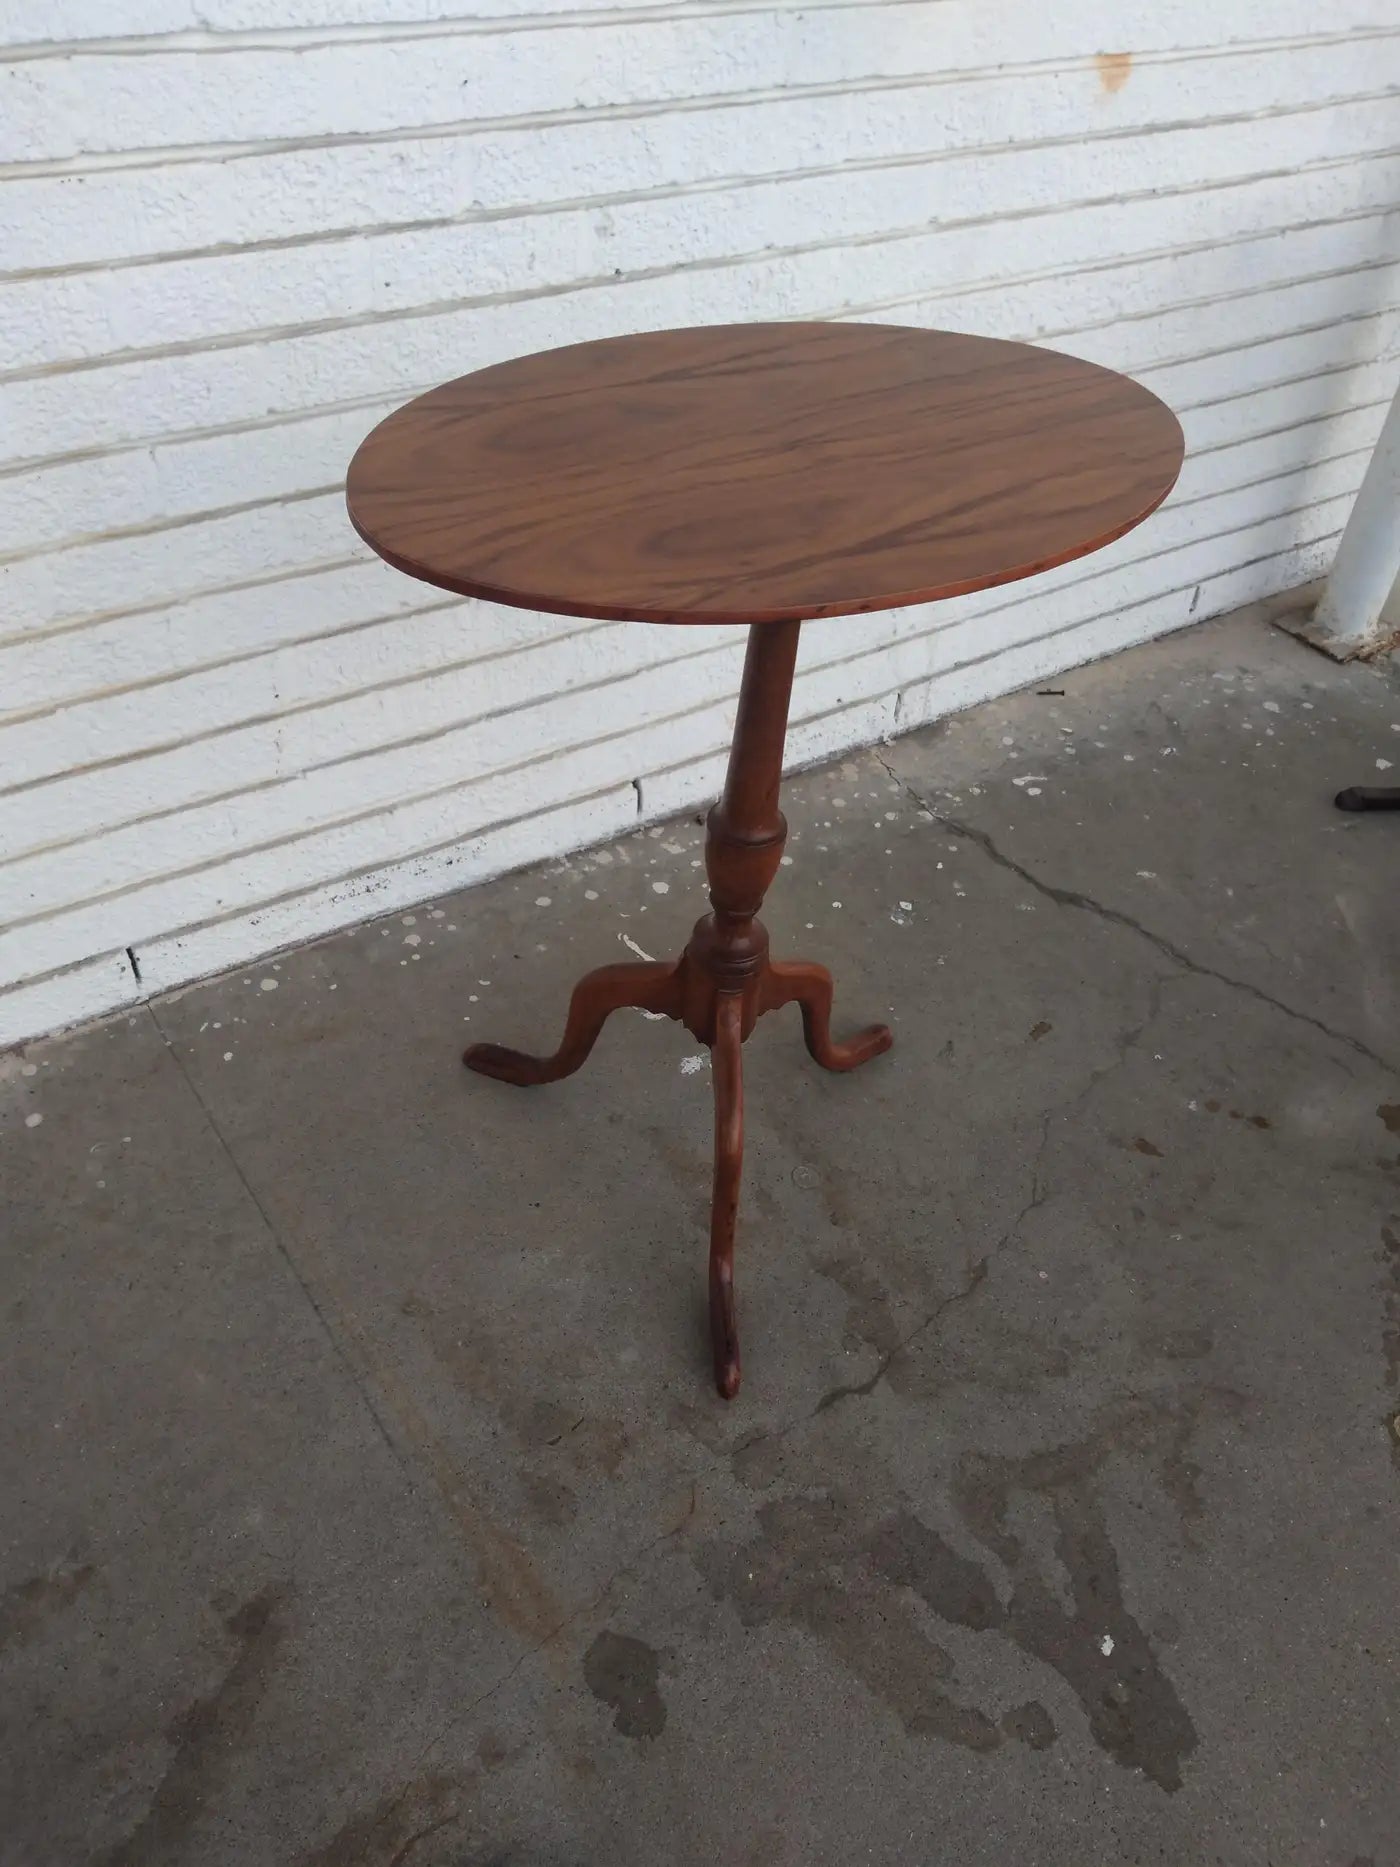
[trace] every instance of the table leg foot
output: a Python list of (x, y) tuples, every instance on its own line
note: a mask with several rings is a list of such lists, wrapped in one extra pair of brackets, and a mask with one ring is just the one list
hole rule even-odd
[(832, 1041), (829, 1025), (834, 986), (830, 972), (818, 963), (797, 961), (783, 962), (769, 961), (763, 985), (763, 1010), (772, 1010), (795, 1001), (800, 1006), (807, 1051), (822, 1068), (839, 1072), (849, 1071), (889, 1049), (894, 1039), (888, 1027), (877, 1023), (860, 1031), (844, 1044)]
[(587, 1058), (607, 1018), (617, 1009), (636, 1008), (678, 1018), (681, 1010), (680, 969), (673, 962), (650, 962), (642, 964), (618, 964), (601, 967), (579, 979), (572, 993), (563, 1039), (553, 1056), (539, 1057), (490, 1043), (472, 1044), (463, 1055), (464, 1065), (478, 1073), (519, 1086), (533, 1086), (558, 1080), (575, 1072)]
[(712, 1057), (715, 1106), (715, 1145), (709, 1269), (710, 1320), (716, 1385), (721, 1397), (732, 1400), (740, 1387), (741, 1373), (733, 1276), (733, 1258), (743, 1150), (742, 1027), (743, 998), (735, 994), (722, 994), (718, 999)]

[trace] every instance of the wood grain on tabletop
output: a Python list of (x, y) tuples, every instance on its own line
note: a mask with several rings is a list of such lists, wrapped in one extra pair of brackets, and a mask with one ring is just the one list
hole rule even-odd
[(961, 594), (1028, 575), (1095, 550), (1139, 524), (1172, 489), (1184, 455), (1180, 425), (1165, 404), (1129, 378), (1051, 350), (1012, 342), (887, 325), (774, 323), (706, 327), (606, 339), (520, 358), (447, 383), (397, 410), (364, 440), (350, 467), (346, 496), (355, 528), (384, 559), (411, 575), (464, 594), (555, 613), (673, 623), (752, 623), (860, 612)]

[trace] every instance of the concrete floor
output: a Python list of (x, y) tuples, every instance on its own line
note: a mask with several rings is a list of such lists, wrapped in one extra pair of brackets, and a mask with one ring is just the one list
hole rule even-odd
[(5, 1864), (613, 1867), (665, 1863), (1261, 1863), (1400, 1862), (1396, 1594), (1400, 1474), (1400, 819), (1339, 817), (1330, 794), (1400, 759), (1400, 678), (1325, 660), (1246, 615), (1123, 656), (792, 782), (790, 855), (769, 906), (775, 948), (832, 964), (842, 1024), (887, 1015), (897, 1046), (854, 1077), (827, 1077), (807, 1061), (793, 1012), (765, 1021), (746, 1051), (748, 1148), (738, 1264), (746, 1386), (730, 1407), (710, 1391), (701, 1322), (710, 1117), (708, 1059), (679, 1027), (620, 1014), (582, 1075), (531, 1094), (466, 1076), (455, 1059), (463, 1038), (553, 1044), (571, 978), (587, 964), (676, 949), (702, 904), (694, 820), (364, 927), (5, 1060), (3, 1071), (5, 1401), (0, 1426), (0, 1858)]

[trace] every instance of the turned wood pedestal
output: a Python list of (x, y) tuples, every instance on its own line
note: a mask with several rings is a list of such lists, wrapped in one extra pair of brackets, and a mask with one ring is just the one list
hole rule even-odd
[(565, 615), (668, 624), (748, 624), (748, 647), (725, 786), (708, 819), (706, 862), (711, 905), (677, 961), (601, 966), (575, 985), (559, 1049), (545, 1058), (482, 1042), (464, 1053), (469, 1069), (520, 1087), (550, 1083), (581, 1067), (611, 1012), (629, 1006), (677, 1019), (712, 1051), (716, 1137), (708, 1269), (715, 1384), (730, 1399), (741, 1384), (733, 1266), (743, 1142), (742, 1045), (764, 1012), (798, 1004), (809, 1052), (822, 1067), (846, 1072), (890, 1048), (890, 1030), (873, 1024), (843, 1044), (831, 1040), (832, 976), (815, 961), (773, 959), (759, 913), (787, 835), (778, 795), (801, 622), (962, 594), (1034, 573), (1096, 549), (1140, 523), (1171, 490), (1182, 460), (1182, 435), (1173, 415), (1141, 386), (1096, 366), (1031, 346), (888, 326), (779, 324), (719, 327), (608, 340), (516, 360), (449, 383), (401, 409), (367, 437), (352, 462), (346, 495), (355, 528), (393, 566), (452, 591)]
[(886, 1025), (871, 1025), (845, 1044), (834, 1043), (828, 1030), (834, 985), (829, 971), (814, 962), (773, 960), (758, 911), (777, 871), (787, 834), (779, 796), (789, 699), (801, 624), (752, 625), (724, 793), (707, 818), (706, 863), (712, 912), (699, 920), (679, 961), (608, 965), (586, 975), (574, 988), (562, 1043), (552, 1057), (538, 1058), (492, 1044), (473, 1044), (463, 1057), (469, 1068), (514, 1084), (535, 1085), (567, 1076), (584, 1062), (608, 1014), (622, 1007), (637, 1007), (678, 1020), (713, 1053), (715, 1156), (710, 1234), (709, 1299), (716, 1384), (727, 1399), (739, 1390), (740, 1362), (733, 1280), (733, 1257), (743, 1146), (742, 1044), (762, 1014), (792, 1003), (800, 1005), (808, 1051), (827, 1070), (846, 1071), (890, 1048), (892, 1036)]

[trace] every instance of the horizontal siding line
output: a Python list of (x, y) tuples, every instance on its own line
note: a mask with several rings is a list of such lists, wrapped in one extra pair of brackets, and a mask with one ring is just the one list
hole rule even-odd
[[(1294, 545), (1261, 554), (1203, 579), (1196, 579), (1168, 591), (1160, 591), (1131, 604), (1113, 606), (1109, 609), (1047, 631), (1035, 641), (1052, 641), (1098, 622), (1111, 615), (1122, 615), (1194, 589), (1197, 583), (1204, 583), (1285, 557), (1302, 548), (1324, 544), (1341, 535), (1341, 527), (1314, 540), (1307, 540), (1304, 546)], [(972, 657), (951, 667), (912, 680), (907, 678), (881, 693), (861, 697), (861, 701), (851, 704), (872, 705), (896, 696), (913, 687), (971, 667), (982, 665), (1009, 651), (1003, 648)], [(793, 722), (799, 726), (811, 724), (845, 710), (844, 706), (822, 710)], [(1179, 627), (1184, 628), (1192, 625), (1193, 618), (1187, 617)], [(911, 637), (907, 640), (918, 640), (923, 638)]]
[[(0, 46), (0, 63), (19, 65), (88, 58), (141, 58), (257, 52), (303, 54), (336, 49), (442, 40), (678, 24), (689, 26), (715, 18), (751, 16), (783, 17), (787, 10), (782, 0), (709, 0), (701, 5), (679, 2), (617, 9), (393, 22), (344, 22), (336, 25), (175, 30), (170, 32), (57, 41), (29, 41)], [(1389, 37), (1395, 28), (1382, 26), (1235, 41), (1195, 47), (1169, 47), (1134, 55), (1134, 65), (1170, 63), (1278, 50), (1305, 52), (1321, 45)], [(951, 0), (806, 0), (805, 12), (831, 12), (950, 4)], [(1062, 70), (1088, 65), (1088, 59), (1053, 61)]]
[(72, 633), (107, 622), (163, 613), (176, 601), (181, 605), (207, 598), (299, 579), (363, 564), (366, 560), (362, 551), (291, 567), (279, 567), (269, 572), (257, 573), (225, 583), (183, 591), (175, 598), (169, 597), (137, 605), (111, 608), (77, 617), (70, 617), (33, 629), (15, 631), (0, 638), (0, 650), (18, 644), (26, 644)]
[[(268, 414), (134, 438), (45, 456), (31, 456), (0, 465), (0, 480), (150, 449), (184, 446), (206, 440), (297, 424), (359, 409), (393, 408), (439, 385), (440, 377), (414, 385)], [(1138, 374), (1179, 366), (1313, 332), (1390, 316), (1395, 308), (1390, 306), (1351, 314), (1264, 338), (1252, 339), (1246, 345), (1188, 353), (1145, 367)], [(1050, 336), (1078, 335), (1080, 326), (1023, 340), (1040, 343)], [(859, 306), (813, 316), (845, 317), (861, 315)], [(82, 619), (57, 625), (55, 630), (86, 626)], [(1175, 308), (1170, 304), (1159, 307), (1159, 315)], [(20, 639), (36, 639), (37, 631)], [(1302, 378), (1286, 378), (1276, 385)]]
[[(624, 727), (581, 744), (562, 748), (544, 758), (528, 758), (471, 779), (453, 782), (342, 817), (324, 820), (309, 829), (303, 828), (292, 834), (245, 846), (239, 855), (257, 854), (294, 844), (329, 829), (340, 829), (384, 815), (395, 810), (467, 789), (473, 785), (533, 766), (538, 766), (598, 745), (614, 743), (637, 732), (675, 723), (723, 703), (711, 700)], [(228, 859), (227, 855), (189, 865), (109, 891), (90, 896), (38, 914), (16, 918), (7, 923), (5, 931), (53, 920), (82, 909), (116, 901), (142, 889), (182, 879), (223, 865)], [(1108, 608), (1046, 632), (1035, 640), (1051, 641), (1062, 635), (1087, 627), (1109, 615), (1120, 615), (1184, 592), (1203, 580), (1193, 579), (1168, 591), (1158, 591), (1132, 604), (1113, 604)], [(297, 888), (251, 903), (242, 903), (228, 914), (213, 916), (162, 931), (158, 938), (164, 939), (258, 911), (308, 892), (306, 888)], [(527, 821), (539, 812), (523, 812), (403, 853), (402, 860), (407, 861), (459, 843), (466, 843), (518, 822)], [(903, 679), (882, 694), (862, 697), (857, 704), (870, 705), (930, 679), (937, 679), (995, 659), (1008, 651), (1003, 647), (960, 661), (927, 676)], [(886, 644), (878, 647), (861, 649), (819, 664), (804, 672), (815, 674), (846, 666), (880, 653), (890, 645)], [(661, 767), (649, 775), (655, 777), (714, 756), (724, 751), (727, 741), (716, 745), (713, 750), (682, 761), (675, 766)], [(1284, 555), (1298, 547), (1291, 546), (1279, 551), (1266, 553), (1216, 574), (1223, 576)], [(620, 789), (616, 780), (578, 797), (567, 800), (570, 805), (585, 803)], [(789, 730), (812, 723), (842, 709), (825, 708), (808, 715), (799, 714), (791, 720)], [(384, 867), (381, 860), (333, 879), (333, 885)], [(901, 639), (900, 646), (924, 640), (941, 631), (935, 628)], [(719, 650), (713, 647), (702, 652), (711, 655)], [(50, 975), (35, 975), (31, 983)], [(1193, 540), (1191, 544), (1212, 542), (1207, 540)], [(943, 624), (941, 629), (957, 625)], [(317, 887), (329, 885), (322, 881)], [(998, 605), (1003, 608), (1016, 605)]]
[(0, 553), (0, 566), (28, 561), (49, 555), (60, 557), (66, 552), (99, 544), (162, 534), (199, 524), (213, 522), (274, 506), (295, 505), (342, 492), (345, 484), (343, 478), (328, 484), (181, 514), (161, 519), (78, 534), (48, 544)]
[[(1299, 473), (1309, 472), (1350, 459), (1364, 457), (1368, 459), (1374, 451), (1375, 442), (1344, 449), (1336, 453), (1322, 455), (1223, 488), (1216, 488), (1178, 500), (1172, 499), (1165, 509), (1180, 510), (1209, 501), (1214, 502)], [(1366, 407), (1389, 406), (1390, 397)], [(1232, 446), (1247, 444), (1242, 441), (1225, 444)], [(1337, 419), (1333, 416), (1319, 419)], [(1251, 441), (1259, 437), (1247, 437)]]
[[(205, 508), (164, 519), (80, 534), (44, 545), (0, 554), (0, 566), (47, 557), (61, 558), (68, 550), (89, 548), (96, 544), (155, 536), (256, 511), (295, 505), (340, 494), (345, 483), (339, 479), (331, 483), (212, 508)], [(1380, 404), (1368, 402), (1353, 409), (1335, 411), (1278, 429), (1265, 431), (1191, 451), (1191, 458), (1198, 458), (1224, 447), (1266, 438), (1273, 434), (1283, 434), (1312, 422), (1337, 419), (1342, 415)], [(0, 708), (0, 727), (47, 712), (51, 709), (34, 709), (29, 712), (9, 713)], [(1193, 413), (1199, 408), (1213, 406), (1236, 397), (1221, 397), (1212, 402), (1175, 404), (1174, 411), (1179, 415)], [(222, 658), (200, 667), (231, 666), (275, 650), (258, 650), (251, 655)], [(99, 691), (105, 697), (161, 683), (157, 681), (140, 681)], [(30, 643), (37, 637), (32, 633), (0, 641), (0, 656), (7, 647)], [(85, 619), (69, 625), (65, 632), (96, 625), (94, 619)], [(1314, 371), (1289, 380), (1311, 380), (1336, 371)], [(1240, 393), (1244, 396), (1263, 392), (1255, 389)], [(391, 620), (398, 612), (389, 612), (382, 620)], [(1340, 368), (1355, 368), (1359, 365), (1347, 365)], [(112, 620), (109, 612), (102, 620)], [(305, 640), (331, 638), (309, 637)], [(1162, 364), (1153, 368), (1171, 367)], [(455, 601), (467, 600), (458, 596)], [(194, 672), (192, 668), (181, 672)]]
[[(1271, 380), (1266, 383), (1203, 399), (1191, 406), (1196, 411), (1216, 407), (1296, 383), (1317, 381), (1333, 375), (1343, 375), (1377, 366), (1389, 360), (1378, 354), (1301, 372), (1294, 376)], [(1339, 319), (1299, 328), (1288, 336), (1329, 333), (1348, 323), (1365, 323), (1394, 315), (1394, 308), (1388, 306), (1380, 310), (1355, 314)], [(1280, 340), (1276, 338), (1251, 340), (1248, 344), (1207, 351), (1186, 361), (1191, 362), (1238, 354)], [(1138, 377), (1146, 377), (1181, 365), (1178, 361), (1152, 365), (1138, 372)]]
[[(267, 155), (352, 146), (361, 147), (507, 133), (602, 121), (629, 121), (838, 96), (861, 96), (947, 85), (997, 81), (1006, 76), (1008, 66), (993, 66), (869, 78), (826, 81), (622, 104), (580, 106), (494, 117), (466, 118), (396, 130), (332, 132), (312, 136), (187, 145), (150, 146), (134, 151), (108, 152), (0, 164), (0, 181), (92, 174), (111, 170), (177, 166), (204, 161), (231, 161)], [(1136, 63), (1192, 62), (1199, 58), (1253, 55), (1262, 50), (1342, 43), (1394, 36), (1390, 26), (1304, 41), (1248, 41), (1169, 54), (1143, 55)], [(1270, 106), (1213, 121), (1250, 121), (1331, 108), (1346, 102), (1383, 101), (1394, 94), (1394, 86), (1374, 92), (1330, 98), (1308, 106)], [(1088, 58), (1031, 62), (1014, 69), (1023, 75), (1044, 76), (1088, 70)], [(1188, 118), (1138, 129), (1144, 135), (1194, 126), (1200, 120)], [(1085, 132), (1085, 142), (1102, 133)]]
[[(783, 0), (661, 0), (650, 6), (563, 10), (538, 14), (450, 16), (420, 21), (341, 22), (334, 25), (236, 28), (188, 28), (169, 31), (56, 41), (25, 41), (0, 46), (0, 62), (29, 63), (84, 56), (144, 56), (253, 50), (309, 51), (336, 46), (461, 37), (505, 36), (544, 31), (661, 23), (691, 24), (713, 18), (784, 13)], [(806, 12), (946, 4), (950, 0), (803, 0)]]
[[(1086, 141), (1132, 141), (1143, 132), (1133, 127), (1095, 133), (917, 151), (890, 156), (857, 157), (811, 167), (709, 177), (584, 196), (517, 202), (494, 208), (471, 208), (455, 214), (310, 231), (242, 242), (230, 241), (145, 254), (0, 271), (0, 282), (18, 283), (99, 273), (111, 274), (169, 264), (335, 244), (356, 245), (369, 240), (469, 226), (598, 211), (716, 193), (734, 193), (852, 175), (889, 172), (1081, 144)], [(1087, 208), (1211, 193), (1255, 183), (1390, 160), (1400, 154), (1400, 143), (1358, 153), (1320, 157), (1308, 163), (1200, 179), (1165, 188), (1155, 187), (1041, 204), (1034, 207), (922, 222), (926, 231), (947, 231), (1074, 212)], [(1228, 119), (1201, 118), (1190, 129), (1208, 130)]]
[[(265, 791), (299, 783), (308, 775), (349, 766), (380, 755), (429, 744), (471, 726), (480, 726), (549, 705), (553, 700), (582, 693), (598, 692), (626, 683), (654, 670), (660, 663), (650, 663), (619, 674), (609, 674), (594, 681), (575, 684), (555, 694), (535, 694), (476, 715), (468, 715), (441, 726), (393, 740), (387, 740), (337, 758), (320, 760), (291, 772), (140, 815), (79, 836), (13, 854), (0, 861), (0, 872), (22, 859), (86, 843), (98, 843), (116, 831)], [(322, 819), (308, 831), (305, 827), (292, 834), (271, 839), (267, 843), (248, 845), (240, 854), (253, 853), (299, 840), (309, 833), (366, 820), (390, 808), (426, 801), (470, 784), (505, 775), (528, 766), (607, 743), (637, 728), (629, 727), (560, 748), (542, 758), (537, 754), (466, 780), (457, 780), (399, 797), (390, 805), (380, 804), (370, 809)], [(258, 724), (272, 724), (295, 713), (314, 711), (347, 697), (338, 695), (326, 701), (315, 702), (281, 713), (265, 714), (247, 721), (121, 757), (72, 768), (57, 778), (37, 780), (0, 792), (0, 796), (14, 795), (108, 767), (118, 767), (221, 737), (227, 732)], [(981, 621), (1041, 599), (1039, 587), (1027, 590), (1022, 586), (1036, 579), (1020, 579), (1008, 587), (1021, 592), (978, 610), (974, 617), (950, 618), (895, 643), (884, 643), (816, 664), (822, 670), (868, 655), (887, 652), (890, 647), (923, 640), (972, 620)], [(1191, 550), (1227, 537), (1255, 530), (1262, 521), (1256, 520), (1148, 552), (1108, 569), (1096, 568), (1056, 585), (1056, 593), (1088, 583), (1102, 576), (1182, 550)], [(703, 660), (736, 648), (738, 636), (731, 630), (722, 641), (711, 641), (687, 653), (670, 658), (664, 665), (677, 666)], [(379, 692), (386, 688), (405, 686), (471, 665), (471, 661), (434, 670), (431, 674), (400, 677), (358, 693)], [(554, 637), (538, 643), (516, 645), (472, 660), (497, 660), (516, 653), (527, 653), (566, 637)], [(218, 865), (228, 857), (224, 856), (176, 870), (155, 879), (172, 880)], [(643, 722), (649, 727), (683, 718), (716, 702), (708, 701), (699, 706)], [(1311, 500), (1269, 515), (1269, 522), (1307, 512), (1319, 501)], [(576, 635), (619, 624), (592, 624), (568, 633)], [(100, 895), (67, 905), (63, 911), (107, 898)], [(149, 885), (149, 880), (117, 890), (114, 894), (128, 893), (132, 887)], [(1244, 487), (1208, 495), (1216, 500)], [(27, 918), (37, 920), (51, 917), (48, 911)], [(7, 923), (11, 927), (26, 924), (24, 917)], [(1352, 451), (1366, 454), (1367, 449)], [(1284, 474), (1265, 477), (1288, 477)]]
[[(366, 44), (378, 45), (425, 40), (509, 36), (530, 33), (697, 22), (739, 16), (783, 16), (788, 9), (782, 0), (676, 0), (670, 5), (661, 3), (646, 6), (411, 21), (346, 22), (315, 26), (192, 29), (62, 41), (26, 41), (0, 47), (0, 62), (31, 63), (82, 57), (144, 57), (265, 50), (303, 52)], [(1247, 51), (1309, 49), (1318, 44), (1385, 36), (1391, 28), (1359, 27), (1330, 34), (1303, 34), (1200, 48), (1168, 48), (1135, 56), (1135, 63), (1167, 62), (1185, 56), (1229, 56), (1237, 44)], [(947, 4), (950, 0), (806, 0), (804, 12), (850, 11)]]
[[(1134, 312), (1061, 331), (1045, 332), (1044, 336), (1051, 339), (1067, 335), (1080, 335), (1114, 328), (1120, 324), (1151, 321), (1165, 313), (1204, 308), (1211, 305), (1280, 292), (1301, 284), (1325, 282), (1330, 279), (1357, 277), (1373, 271), (1384, 271), (1400, 262), (1400, 252), (1374, 260), (1311, 274), (1299, 274), (1285, 280), (1174, 302), (1169, 306)], [(1375, 310), (1350, 313), (1298, 327), (1291, 335), (1301, 335), (1334, 330), (1347, 323), (1367, 321), (1370, 317), (1392, 315), (1396, 305), (1388, 304)], [(1248, 344), (1223, 346), (1198, 353), (1193, 361), (1209, 360), (1212, 356), (1229, 355), (1279, 340), (1271, 336), (1253, 340)], [(1153, 364), (1151, 370), (1173, 365)], [(1388, 210), (1385, 219), (1398, 210)]]
[[(851, 251), (937, 235), (938, 228), (925, 223), (913, 227), (882, 231), (835, 240), (817, 240), (594, 275), (587, 278), (515, 290), (461, 295), (420, 305), (245, 330), (209, 339), (194, 338), (0, 371), (0, 385), (88, 373), (107, 368), (293, 341), (301, 338), (419, 321), (470, 311), (579, 295), (600, 290), (617, 291), (639, 283), (733, 270), (816, 254)], [(1229, 240), (1205, 239), (1149, 249), (1068, 269), (1076, 276), (1109, 272), (1185, 254), (1232, 249), (1293, 233), (1372, 220), (1383, 221), (1398, 210), (1369, 207), (1235, 236)], [(1043, 282), (1065, 275), (1065, 268), (1041, 268), (1031, 272), (969, 280), (935, 289), (901, 294), (884, 302), (890, 306)], [(1394, 256), (1365, 265), (1337, 267), (1326, 273), (1302, 274), (1290, 284), (1396, 263)], [(1280, 289), (1278, 281), (1190, 301), (1203, 304)]]
[[(0, 714), (0, 742), (6, 729), (46, 718), (55, 718), (72, 709), (109, 701), (132, 693), (153, 690), (180, 680), (252, 664), (275, 654), (305, 646), (339, 641), (391, 623), (406, 622), (468, 604), (474, 599), (451, 595), (410, 608), (388, 612), (328, 630), (291, 637), (263, 648), (181, 666), (169, 672), (102, 688), (59, 702)], [(63, 773), (0, 789), (0, 798), (109, 768), (113, 769), (220, 734), (282, 719), (324, 703), (315, 702), (277, 712), (252, 715), (188, 740), (164, 742), (159, 746), (67, 768)], [(605, 622), (592, 621), (581, 627), (533, 642), (523, 642), (442, 665), (431, 672), (443, 674), (533, 647), (560, 641), (591, 628), (611, 626)], [(377, 690), (371, 687), (342, 690), (339, 698), (348, 699)]]
[[(47, 970), (31, 973), (0, 984), (0, 1011), (4, 1010), (7, 1002), (33, 987), (41, 986), (71, 974), (78, 974), (106, 962), (121, 961), (130, 974), (130, 963), (121, 948), (112, 948)], [(134, 996), (127, 1001), (115, 1000), (108, 1006), (94, 1013), (84, 1015), (78, 1022), (89, 1025), (124, 1012), (130, 1015), (143, 1001)], [(23, 1046), (41, 1037), (57, 1033), (46, 1032), (19, 1039), (16, 1045), (6, 1044), (0, 1048), (0, 1055), (23, 1054)]]
[[(1071, 335), (1079, 336), (1133, 322), (1156, 321), (1166, 314), (1280, 292), (1301, 285), (1386, 270), (1400, 263), (1400, 252), (1378, 258), (1251, 286), (1244, 286), (1130, 312), (1119, 312), (1110, 317), (1070, 327), (1036, 333), (1036, 343)], [(908, 292), (889, 299), (798, 315), (789, 321), (845, 319), (961, 295), (965, 291), (991, 290), (1006, 284), (1033, 284), (1058, 277), (1110, 271), (1140, 264), (1154, 255), (1130, 255), (1124, 260), (1072, 267), (1067, 274), (1058, 272), (1021, 276), (1013, 281), (974, 281), (968, 287)], [(1277, 230), (1230, 241), (1205, 241), (1177, 251), (1218, 250), (1278, 236)], [(1370, 312), (1329, 319), (1312, 326), (1300, 327), (1296, 334), (1332, 328), (1357, 316), (1376, 315)], [(1371, 210), (1354, 218), (1389, 219), (1400, 207), (1377, 211)], [(1279, 340), (1272, 336), (1238, 348), (1247, 348)], [(1388, 314), (1395, 306), (1385, 306), (1381, 311)], [(1199, 353), (1202, 359), (1212, 354), (1208, 351)], [(1332, 223), (1309, 223), (1309, 230), (1314, 226)], [(1234, 345), (1219, 353), (1227, 355)]]
[(427, 381), (420, 386), (370, 393), (326, 402), (303, 409), (293, 409), (96, 445), (47, 455), (27, 456), (0, 465), (0, 481), (43, 471), (161, 447), (176, 446), (295, 424), (357, 410), (396, 406), (436, 385)]
[[(1281, 424), (1277, 427), (1234, 437), (1205, 447), (1189, 450), (1187, 459), (1198, 459), (1211, 454), (1269, 439), (1278, 439), (1306, 428), (1344, 419), (1351, 416), (1387, 406), (1392, 397), (1382, 396), (1369, 401), (1330, 410), (1318, 415), (1304, 417), (1294, 422)], [(1296, 380), (1314, 381), (1331, 372), (1316, 372)], [(1202, 403), (1185, 412), (1194, 412), (1194, 408), (1215, 406), (1215, 403)], [(1174, 503), (1187, 505), (1191, 500), (1181, 500)]]

